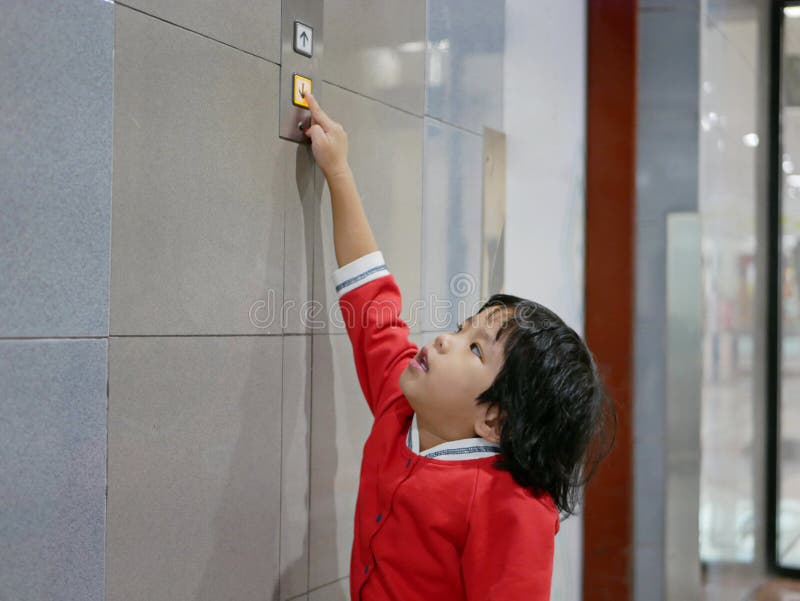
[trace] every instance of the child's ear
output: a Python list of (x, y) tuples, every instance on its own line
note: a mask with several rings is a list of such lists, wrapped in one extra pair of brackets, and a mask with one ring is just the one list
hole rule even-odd
[(475, 431), (480, 437), (495, 443), (499, 443), (500, 439), (499, 406), (490, 404), (478, 405), (478, 413), (475, 425)]

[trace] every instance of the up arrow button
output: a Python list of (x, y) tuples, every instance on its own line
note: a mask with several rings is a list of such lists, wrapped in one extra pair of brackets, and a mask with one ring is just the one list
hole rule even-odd
[(313, 28), (305, 24), (295, 20), (294, 25), (294, 51), (309, 58), (313, 55)]

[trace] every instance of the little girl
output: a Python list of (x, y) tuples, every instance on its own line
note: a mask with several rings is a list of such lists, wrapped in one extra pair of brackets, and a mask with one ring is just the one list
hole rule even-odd
[[(352, 601), (547, 601), (550, 593), (555, 535), (559, 530), (560, 514), (573, 515), (581, 487), (587, 483), (606, 452), (607, 417), (617, 419), (591, 354), (581, 338), (554, 313), (537, 303), (507, 294), (496, 294), (453, 332), (440, 334), (420, 349), (408, 339), (409, 328), (401, 318), (401, 293), (374, 240), (347, 159), (348, 138), (341, 125), (332, 120), (308, 93), (312, 124), (305, 132), (311, 138), (313, 154), (327, 181), (331, 192), (335, 252), (339, 268), (332, 273), (345, 326), (353, 348), (356, 373), (375, 422), (363, 449), (350, 568), (350, 589)], [(584, 465), (591, 468), (583, 479)]]

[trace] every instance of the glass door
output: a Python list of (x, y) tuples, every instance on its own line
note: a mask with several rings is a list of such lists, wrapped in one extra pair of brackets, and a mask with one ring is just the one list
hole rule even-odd
[(771, 226), (774, 233), (771, 252), (771, 334), (770, 347), (772, 368), (770, 403), (770, 505), (768, 548), (771, 554), (770, 562), (776, 570), (787, 575), (800, 576), (800, 2), (783, 2), (780, 35), (776, 36), (774, 52), (778, 57), (779, 69), (774, 96), (777, 102), (776, 113), (772, 171), (775, 191), (772, 201)]

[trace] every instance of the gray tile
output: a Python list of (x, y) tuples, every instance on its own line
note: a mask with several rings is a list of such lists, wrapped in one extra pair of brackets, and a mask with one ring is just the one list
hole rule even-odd
[(503, 81), (505, 42), (505, 0), (431, 0), (428, 4), (428, 34), (426, 80), (425, 114), (480, 133), (485, 126), (503, 130)]
[[(395, 276), (402, 293), (402, 317), (414, 331), (420, 331), (419, 323), (412, 324), (410, 307), (420, 296), (421, 220), (423, 119), (362, 97), (332, 85), (324, 85), (325, 111), (343, 125), (348, 134), (349, 158), (365, 211), (379, 248), (383, 254), (390, 272)], [(311, 327), (315, 333), (335, 332), (344, 333), (338, 301), (331, 274), (338, 266), (334, 251), (330, 194), (322, 176), (318, 176), (322, 193), (315, 246), (314, 272), (314, 300), (321, 312)]]
[[(666, 333), (663, 319), (655, 317), (644, 319), (637, 317), (634, 347), (636, 360), (635, 365), (635, 397), (637, 401), (634, 414), (636, 444), (650, 445), (650, 449), (645, 449), (648, 454), (654, 452), (655, 447), (660, 452), (664, 452), (665, 422), (666, 418), (665, 407), (665, 395), (666, 379), (663, 367), (666, 361), (664, 349), (665, 343), (655, 341), (665, 341)], [(643, 468), (648, 471), (650, 465)], [(662, 303), (661, 307), (666, 310)]]
[(104, 523), (105, 517), (107, 340), (22, 341), (0, 341), (0, 406), (4, 409), (0, 427), (0, 527), (0, 598), (22, 601), (37, 601), (49, 599), (78, 599), (90, 601), (104, 601)]
[(680, 109), (697, 117), (700, 58), (700, 34), (699, 15), (696, 10), (653, 10), (640, 12), (638, 16), (637, 103), (637, 107)]
[(634, 494), (636, 501), (634, 539), (636, 545), (653, 544), (660, 544), (664, 542), (664, 533), (663, 524), (665, 517), (666, 476), (664, 462), (664, 457), (666, 452), (663, 436), (655, 434), (644, 440), (637, 441), (634, 445), (635, 466), (634, 485)]
[(310, 558), (309, 587), (313, 589), (348, 574), (353, 537), (355, 503), (358, 490), (362, 451), (373, 422), (373, 418), (360, 387), (355, 369), (351, 344), (348, 336), (334, 335), (313, 336), (311, 462), (309, 548)]
[(281, 0), (237, 0), (233, 11), (230, 4), (216, 0), (125, 0), (125, 4), (160, 18), (276, 63), (280, 62)]
[[(639, 0), (638, 7), (640, 11), (644, 11), (691, 10), (699, 10), (701, 4), (701, 0)], [(712, 0), (711, 3), (719, 1), (720, 2), (729, 3), (731, 0)]]
[(482, 220), (482, 177), (483, 161), (481, 137), (425, 117), (422, 244), (422, 309), (419, 314), (423, 331), (430, 331), (438, 329), (453, 330), (459, 322), (476, 312), (480, 306)]
[(699, 157), (697, 111), (654, 109), (640, 109), (637, 118), (637, 164), (636, 183), (637, 221), (654, 219), (672, 211), (696, 211), (698, 204), (698, 165)]
[(308, 336), (283, 336), (282, 454), (280, 577), (280, 597), (281, 601), (298, 596), (308, 590), (308, 532), (310, 419), (311, 407), (311, 354), (312, 338)]
[[(638, 277), (635, 284), (636, 293), (635, 308), (635, 315), (638, 326), (636, 331), (642, 335), (638, 338), (643, 350), (649, 349), (660, 357), (664, 354), (660, 345), (652, 345), (649, 336), (657, 335), (659, 340), (665, 337), (666, 294), (666, 220), (662, 218), (650, 223), (637, 224), (636, 230), (637, 234), (635, 266)], [(661, 370), (665, 367), (657, 357), (644, 357), (642, 365), (651, 365), (654, 369)]]
[[(291, 180), (288, 184), (289, 188), (286, 196), (284, 246), (285, 265), (284, 270), (284, 298), (281, 311), (268, 311), (267, 315), (280, 315), (284, 333), (310, 333), (311, 328), (313, 277), (314, 240), (317, 225), (316, 218), (320, 201), (320, 187), (315, 185), (315, 169), (310, 147), (306, 145), (298, 145), (294, 151), (286, 148), (288, 143), (280, 142), (282, 151), (289, 153), (294, 162), (290, 167), (290, 173), (294, 178), (294, 188)], [(262, 314), (254, 312), (255, 317)], [(264, 296), (263, 301), (269, 300)]]
[(277, 593), (279, 572), (281, 440), (281, 339), (267, 336), (112, 338), (110, 343), (107, 556), (107, 601), (146, 599), (153, 601), (180, 599), (247, 599)]
[(114, 5), (106, 2), (34, 1), (13, 0), (3, 3), (0, 25), (0, 124), (0, 283), (0, 337), (71, 336), (103, 336), (108, 334), (108, 295), (112, 160), (112, 110), (114, 32)]
[(299, 203), (295, 172), (296, 144), (277, 139), (278, 66), (130, 9), (117, 7), (115, 65), (114, 194), (111, 270), (111, 332), (117, 334), (281, 333), (281, 320), (264, 312), (264, 307), (280, 307), (283, 299), (284, 204)]
[(421, 116), (424, 109), (426, 10), (426, 0), (408, 0), (401, 2), (390, 0), (326, 0), (324, 13), (325, 47), (322, 57), (322, 72), (327, 81)]
[(307, 601), (350, 601), (349, 577), (347, 577), (321, 587), (310, 592)]
[(633, 577), (634, 599), (661, 601), (665, 599), (664, 584), (664, 560), (663, 551), (660, 545), (637, 545), (633, 557), (634, 564)]

